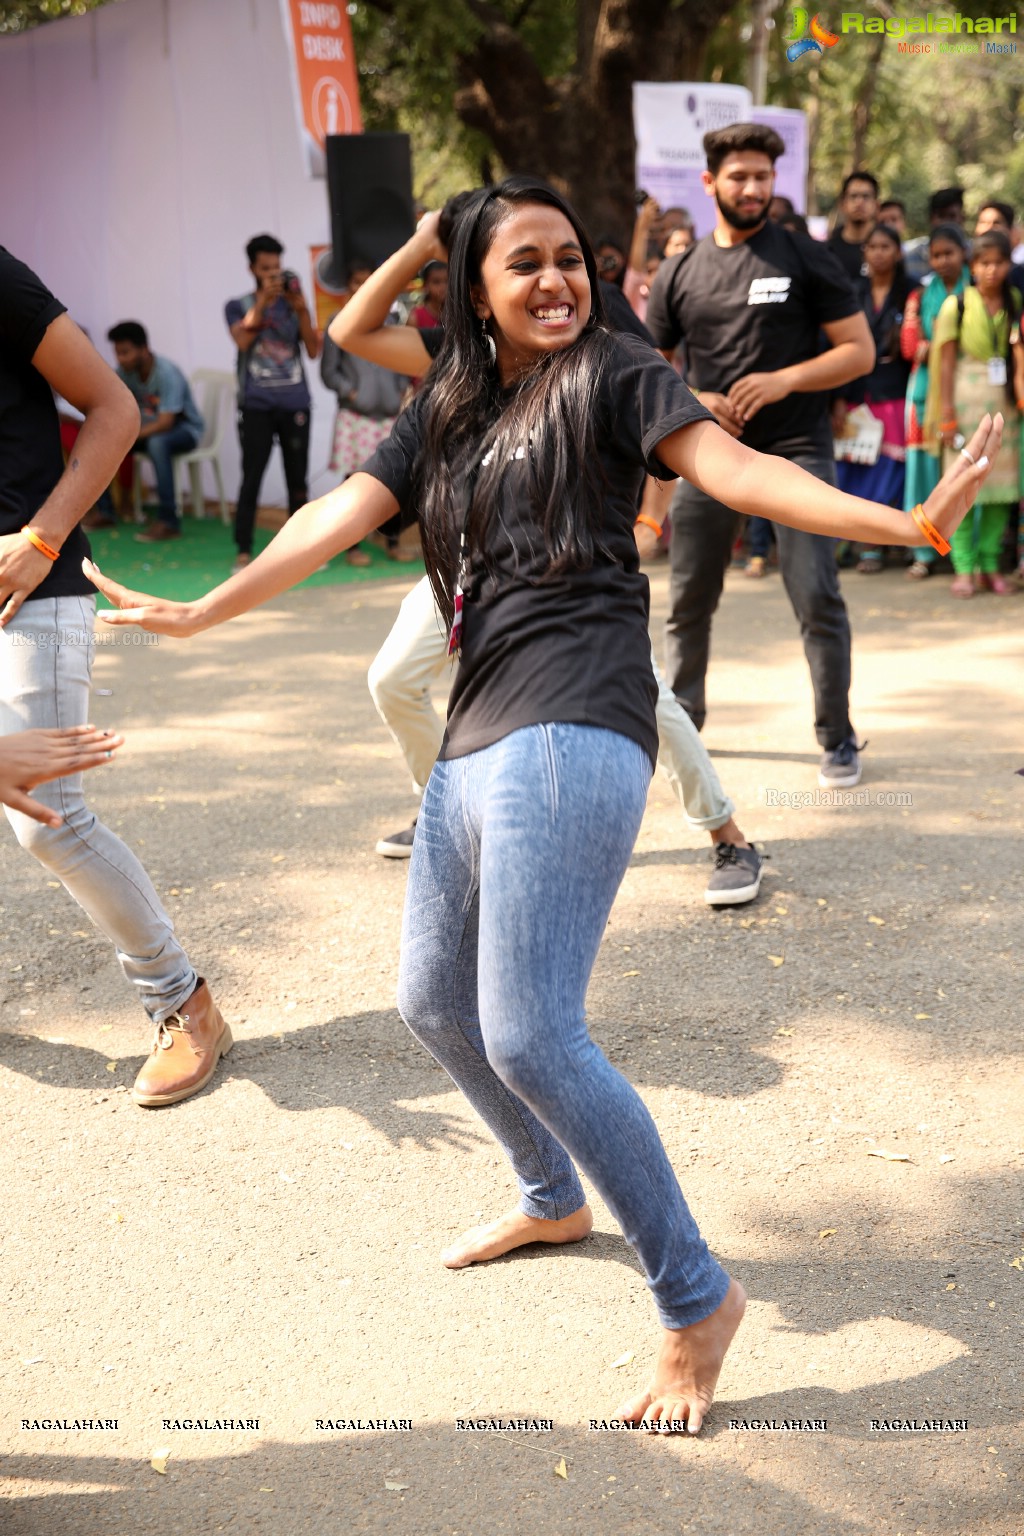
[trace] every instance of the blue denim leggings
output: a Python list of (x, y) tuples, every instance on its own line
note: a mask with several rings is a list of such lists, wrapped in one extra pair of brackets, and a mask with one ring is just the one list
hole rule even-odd
[(721, 1305), (729, 1279), (710, 1254), (686, 1204), (651, 1117), (639, 1096), (588, 1037), (584, 1004), (589, 978), (644, 812), (652, 765), (640, 745), (615, 732), (586, 726), (554, 724), (521, 728), (487, 749), (436, 764), (425, 790), (410, 867), (403, 926), (398, 1003), (408, 1027), (456, 1083), (499, 1141), (514, 1167), (524, 1214), (556, 1220), (575, 1212), (586, 1200), (572, 1158), (596, 1187), (640, 1259), (664, 1326), (680, 1328), (701, 1320)]

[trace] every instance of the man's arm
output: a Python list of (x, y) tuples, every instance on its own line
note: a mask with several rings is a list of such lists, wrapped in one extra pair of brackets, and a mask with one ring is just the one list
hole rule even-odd
[[(76, 324), (65, 313), (51, 322), (32, 358), (32, 364), (54, 390), (82, 412), (85, 419), (60, 480), (27, 524), (50, 548), (57, 550), (109, 483), (139, 432), (139, 409), (131, 393), (105, 363)], [(0, 539), (0, 627), (6, 626), (28, 595), (44, 580), (53, 564), (19, 532)]]
[(301, 338), (310, 360), (317, 360), (320, 350), (320, 340), (319, 333), (313, 324), (309, 310), (301, 290), (294, 294), (288, 293), (287, 298), (298, 319)]
[(141, 427), (137, 435), (137, 441), (143, 441), (147, 438), (157, 434), (170, 431), (176, 422), (177, 413), (171, 411), (160, 411), (156, 417), (149, 420)]
[(727, 396), (744, 423), (766, 405), (778, 402), (792, 393), (811, 393), (828, 391), (870, 373), (875, 363), (875, 349), (865, 315), (861, 313), (824, 324), (822, 329), (830, 344), (828, 350), (804, 361), (773, 372), (752, 373), (734, 383)]

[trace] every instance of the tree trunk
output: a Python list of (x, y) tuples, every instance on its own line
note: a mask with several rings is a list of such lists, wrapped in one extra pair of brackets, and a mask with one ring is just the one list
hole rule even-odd
[(632, 114), (632, 82), (699, 79), (709, 38), (738, 0), (684, 0), (673, 6), (666, 0), (578, 0), (577, 73), (560, 80), (547, 80), (517, 31), (483, 0), (470, 0), (471, 9), (482, 30), (474, 47), (458, 60), (462, 87), (455, 96), (456, 112), (466, 125), (486, 135), (509, 171), (536, 174), (550, 181), (574, 202), (593, 236), (607, 231), (628, 242), (635, 214), (635, 142)]

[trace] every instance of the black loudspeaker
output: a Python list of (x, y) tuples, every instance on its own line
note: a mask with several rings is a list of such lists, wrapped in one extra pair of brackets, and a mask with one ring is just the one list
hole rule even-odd
[(330, 275), (336, 286), (344, 286), (349, 266), (357, 260), (375, 268), (410, 238), (415, 228), (412, 188), (410, 136), (400, 133), (360, 133), (326, 137), (326, 159), (333, 248)]

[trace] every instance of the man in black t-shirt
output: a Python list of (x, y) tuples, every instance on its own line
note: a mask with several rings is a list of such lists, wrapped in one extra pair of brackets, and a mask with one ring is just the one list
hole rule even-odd
[[(0, 246), (0, 734), (83, 725), (88, 720), (95, 590), (81, 568), (90, 548), (79, 524), (137, 437), (140, 417), (132, 395), (102, 360), (60, 303), (29, 268)], [(132, 1091), (136, 1102), (150, 1107), (182, 1100), (205, 1085), (232, 1039), (204, 981), (196, 976), (149, 879), (136, 857), (85, 805), (80, 774), (39, 786), (35, 798), (60, 819), (56, 827), (9, 808), (7, 814), (20, 844), (56, 876), (117, 949), (119, 961), (156, 1028), (152, 1051)], [(66, 467), (63, 461), (54, 391), (83, 413), (85, 419)]]
[(863, 246), (879, 218), (878, 181), (869, 171), (854, 171), (844, 179), (840, 193), (839, 207), (842, 223), (829, 239), (829, 247), (837, 257), (850, 279), (855, 283), (865, 270)]
[[(840, 266), (825, 247), (768, 221), (775, 161), (784, 150), (781, 138), (766, 126), (741, 124), (705, 135), (705, 188), (717, 204), (716, 230), (683, 254), (664, 263), (652, 285), (646, 323), (666, 356), (685, 340), (691, 386), (727, 432), (760, 451), (787, 457), (829, 483), (835, 482), (827, 391), (871, 371), (875, 353), (865, 317)], [(849, 717), (850, 629), (838, 582), (831, 539), (776, 526), (782, 579), (799, 620), (814, 690), (816, 735), (824, 751), (818, 781), (824, 787), (848, 787), (860, 781), (858, 750)], [(699, 729), (705, 718), (705, 685), (712, 617), (719, 600), (735, 534), (736, 514), (688, 483), (680, 482), (672, 501), (670, 617), (667, 624), (668, 680)], [(830, 349), (819, 351), (821, 330)]]

